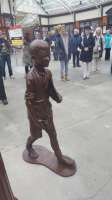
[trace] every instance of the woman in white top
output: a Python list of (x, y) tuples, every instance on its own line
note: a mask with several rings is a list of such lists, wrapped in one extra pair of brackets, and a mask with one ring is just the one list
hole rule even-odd
[(99, 63), (101, 60), (103, 52), (103, 45), (104, 47), (103, 42), (103, 38), (102, 31), (100, 27), (97, 27), (95, 33), (95, 39), (94, 37), (95, 41), (95, 45), (93, 51), (93, 56), (95, 63), (95, 71), (98, 71), (98, 67)]

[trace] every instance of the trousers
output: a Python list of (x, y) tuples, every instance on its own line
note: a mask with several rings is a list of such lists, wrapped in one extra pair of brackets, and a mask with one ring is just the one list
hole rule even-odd
[(106, 48), (105, 51), (105, 60), (110, 60), (110, 54), (111, 48)]
[(3, 76), (6, 77), (6, 70), (5, 72), (6, 63), (7, 63), (9, 74), (9, 76), (12, 76), (13, 74), (11, 64), (11, 59), (9, 54), (4, 54), (3, 56), (2, 54), (2, 58), (3, 72)]
[(2, 75), (2, 70), (0, 65), (0, 100), (4, 100), (7, 99), (5, 89)]
[(83, 78), (89, 78), (90, 74), (90, 70), (91, 72), (90, 67), (91, 63), (84, 63), (83, 61), (82, 68), (83, 74)]
[(79, 66), (79, 51), (77, 51), (77, 52), (73, 54), (73, 64), (74, 68), (76, 64), (76, 58), (77, 60), (77, 66)]
[(61, 73), (62, 76), (65, 72), (65, 75), (68, 75), (68, 61), (66, 61), (62, 60), (61, 62), (60, 60)]

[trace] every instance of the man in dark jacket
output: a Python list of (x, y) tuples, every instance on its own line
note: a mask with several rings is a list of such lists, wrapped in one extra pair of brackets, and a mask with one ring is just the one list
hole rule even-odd
[(3, 71), (3, 75), (4, 79), (6, 78), (6, 74), (5, 70), (6, 62), (7, 64), (10, 78), (13, 79), (14, 77), (13, 78), (13, 73), (11, 63), (11, 59), (10, 54), (11, 46), (9, 42), (7, 42), (9, 41), (5, 39), (4, 35), (5, 34), (0, 31), (0, 51), (2, 58)]
[(79, 30), (78, 29), (74, 29), (74, 33), (72, 37), (71, 36), (70, 45), (70, 58), (72, 53), (73, 55), (73, 67), (76, 67), (76, 57), (77, 59), (77, 67), (80, 67), (79, 60), (79, 55), (80, 51), (79, 53), (79, 48), (81, 45), (81, 36), (79, 34)]

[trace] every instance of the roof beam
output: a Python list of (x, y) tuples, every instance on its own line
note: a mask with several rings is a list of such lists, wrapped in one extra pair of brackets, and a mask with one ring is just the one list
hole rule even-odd
[(59, 1), (61, 0), (57, 0), (57, 2), (59, 2), (67, 11), (71, 13), (72, 11), (72, 9), (67, 5), (66, 4), (63, 0)]
[(43, 7), (43, 0), (40, 1), (40, 2), (36, 0), (34, 0), (43, 10), (47, 15), (48, 15), (48, 14), (47, 10)]

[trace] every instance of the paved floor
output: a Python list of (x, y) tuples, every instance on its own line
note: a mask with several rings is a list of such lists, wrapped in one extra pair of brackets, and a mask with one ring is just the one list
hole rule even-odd
[[(13, 66), (15, 73), (15, 80), (11, 80), (7, 79), (5, 82), (9, 105), (5, 107), (0, 104), (0, 150), (2, 153), (7, 170), (8, 175), (14, 192), (19, 200), (112, 200), (112, 78), (110, 74), (110, 66), (109, 62), (104, 63), (103, 60), (100, 65), (100, 72), (92, 73), (90, 80), (83, 81), (81, 75), (81, 69), (73, 69), (71, 62), (69, 66), (70, 76), (71, 81), (67, 82), (61, 82), (59, 75), (59, 62), (52, 62), (50, 67), (54, 76), (54, 81), (57, 88), (63, 96), (63, 103), (59, 105), (53, 102), (54, 118), (61, 147), (64, 153), (72, 157), (76, 160), (78, 168), (77, 174), (75, 176), (68, 178), (63, 178), (56, 175), (44, 167), (31, 165), (26, 163), (22, 160), (22, 153), (24, 149), (26, 140), (29, 134), (28, 123), (24, 101), (25, 84), (24, 73), (24, 68), (23, 68), (19, 58), (15, 56), (13, 60)], [(48, 137), (44, 132), (42, 140), (41, 138), (38, 143), (45, 146), (51, 150)]]

